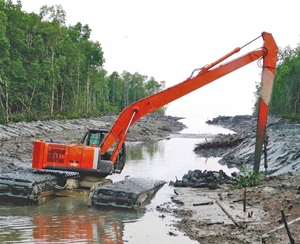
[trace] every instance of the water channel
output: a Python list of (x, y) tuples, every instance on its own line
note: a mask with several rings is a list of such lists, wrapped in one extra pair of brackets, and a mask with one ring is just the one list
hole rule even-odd
[(221, 127), (202, 125), (200, 130), (199, 125), (194, 128), (192, 126), (178, 134), (172, 135), (170, 138), (155, 142), (141, 143), (127, 148), (127, 162), (122, 174), (109, 177), (114, 181), (123, 180), (125, 175), (163, 180), (167, 182), (157, 193), (144, 210), (134, 211), (115, 209), (99, 209), (87, 206), (86, 201), (81, 197), (59, 197), (38, 206), (0, 206), (0, 243), (119, 243), (166, 243), (198, 243), (191, 240), (171, 225), (176, 219), (172, 216), (161, 217), (161, 213), (155, 210), (157, 206), (170, 201), (174, 193), (174, 189), (168, 185), (168, 181), (179, 179), (190, 170), (198, 169), (203, 170), (223, 170), (229, 174), (236, 170), (218, 164), (218, 158), (203, 158), (193, 152), (195, 145), (204, 140), (202, 133), (216, 134), (229, 132)]

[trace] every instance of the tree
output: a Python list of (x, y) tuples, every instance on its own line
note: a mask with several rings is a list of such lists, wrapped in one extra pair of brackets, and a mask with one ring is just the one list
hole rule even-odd
[(164, 84), (164, 82), (160, 83), (155, 80), (154, 77), (150, 77), (150, 78), (146, 83), (145, 87), (146, 93), (147, 95), (151, 95), (156, 93), (161, 90), (163, 89), (162, 84)]
[(43, 5), (40, 9), (40, 11), (39, 16), (40, 16), (42, 21), (47, 22), (56, 22), (60, 25), (65, 25), (66, 19), (66, 13), (64, 9), (63, 11), (62, 5), (58, 5), (52, 6)]
[[(270, 114), (275, 116), (286, 117), (290, 117), (299, 116), (300, 112), (300, 48), (300, 42), (297, 48), (293, 49), (289, 46), (279, 50), (279, 61), (277, 65), (274, 84), (273, 87), (273, 92), (271, 104), (270, 109)], [(257, 86), (256, 94), (259, 94), (259, 88), (261, 87)], [(254, 112), (257, 111), (257, 102), (256, 107)]]
[[(66, 34), (67, 28), (60, 25), (65, 23), (65, 12), (60, 5), (48, 7), (49, 6), (42, 6), (40, 10), (40, 17), (45, 20), (42, 24), (43, 37), (45, 41), (46, 45), (46, 59), (50, 62), (46, 63), (48, 68), (52, 69), (48, 77), (45, 77), (46, 79), (51, 81), (51, 88), (50, 109), (50, 115), (53, 115), (54, 108), (55, 102), (55, 93), (57, 92), (56, 87), (57, 78), (59, 70), (59, 67), (56, 62), (56, 58), (58, 57), (57, 50), (60, 42)], [(50, 64), (50, 68), (48, 65)]]
[(270, 111), (275, 115), (280, 116), (288, 116), (292, 114), (299, 114), (300, 112), (299, 94), (300, 86), (300, 45), (295, 49), (290, 48), (288, 45), (285, 49), (280, 49), (279, 54), (279, 64), (276, 71), (273, 93), (272, 102)]
[(28, 14), (22, 10), (21, 0), (14, 4), (9, 0), (0, 0), (0, 76), (2, 80), (0, 88), (0, 113), (2, 118), (10, 116), (11, 120), (16, 121), (44, 116), (64, 116), (68, 117), (95, 116), (105, 113), (119, 113), (122, 108), (146, 96), (154, 93), (163, 88), (163, 82), (159, 83), (152, 76), (149, 81), (147, 76), (137, 73), (132, 74), (126, 71), (120, 75), (115, 71), (109, 76), (103, 66), (105, 60), (101, 45), (98, 41), (90, 41), (91, 30), (87, 24), (83, 25), (79, 22), (74, 26), (65, 27), (66, 14), (61, 5), (51, 6), (42, 6), (39, 14), (32, 13)]
[[(8, 38), (6, 36), (7, 24), (7, 17), (4, 11), (4, 1), (0, 1), (0, 80), (0, 103), (1, 107), (0, 112), (1, 117), (6, 119), (5, 120), (5, 122), (8, 122), (8, 112), (9, 108), (8, 101), (8, 88), (7, 83), (2, 80), (2, 76), (6, 79), (5, 73), (6, 75), (5, 68), (7, 66), (9, 62), (9, 51), (8, 51), (10, 47)], [(3, 85), (5, 92), (1, 89)], [(4, 122), (4, 121), (0, 121), (0, 122)]]

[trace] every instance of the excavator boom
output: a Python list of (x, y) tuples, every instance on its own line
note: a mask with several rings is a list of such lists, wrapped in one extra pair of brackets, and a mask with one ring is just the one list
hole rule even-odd
[(262, 36), (264, 40), (264, 44), (262, 48), (251, 52), (225, 64), (217, 66), (218, 64), (240, 51), (241, 48), (236, 48), (231, 52), (209, 65), (202, 68), (200, 72), (194, 77), (190, 77), (181, 83), (162, 91), (140, 100), (134, 103), (123, 110), (100, 146), (101, 150), (101, 153), (105, 153), (114, 143), (118, 143), (113, 154), (110, 161), (114, 162), (120, 148), (125, 141), (128, 128), (132, 125), (139, 119), (145, 115), (154, 111), (159, 108), (212, 82), (252, 62), (261, 58), (263, 59), (263, 66), (261, 86), (261, 95), (259, 101), (259, 108), (257, 134), (257, 140), (255, 150), (255, 170), (259, 170), (259, 166), (262, 148), (266, 135), (265, 133), (269, 107), (271, 96), (277, 59), (278, 48), (271, 34), (263, 31)]

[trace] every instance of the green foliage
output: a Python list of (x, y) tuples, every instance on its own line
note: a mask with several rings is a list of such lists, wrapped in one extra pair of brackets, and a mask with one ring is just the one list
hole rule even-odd
[(161, 114), (165, 114), (166, 110), (166, 107), (163, 107), (158, 109), (154, 112)]
[[(39, 14), (32, 13), (28, 14), (21, 9), (23, 5), (18, 0), (16, 5), (9, 1), (0, 1), (0, 76), (2, 80), (0, 94), (0, 110), (9, 111), (12, 121), (27, 121), (36, 118), (48, 118), (67, 119), (119, 113), (125, 107), (147, 96), (157, 92), (164, 88), (164, 82), (159, 82), (154, 79), (137, 73), (132, 74), (126, 71), (119, 75), (116, 71), (109, 75), (103, 68), (105, 60), (101, 45), (98, 41), (94, 42), (90, 40), (91, 30), (88, 25), (77, 24), (72, 26), (65, 27), (66, 14), (61, 5), (51, 6), (41, 6)], [(4, 92), (3, 83), (8, 85), (8, 97)]]
[(80, 113), (72, 112), (74, 113), (68, 113), (68, 115), (61, 115), (61, 113), (58, 117), (57, 115), (58, 119), (63, 119), (61, 120), (68, 119), (78, 119), (83, 117), (84, 116)]
[(256, 186), (262, 184), (262, 183), (264, 176), (262, 173), (256, 171), (246, 172), (246, 171), (241, 173), (243, 174), (238, 178), (238, 182), (235, 185), (236, 188), (240, 189), (245, 187), (249, 187)]
[(26, 121), (26, 116), (23, 114), (17, 113), (19, 114), (15, 114), (11, 115), (11, 121), (14, 122), (22, 122)]
[(283, 115), (280, 117), (287, 119), (288, 119), (294, 122), (300, 122), (300, 114), (296, 114), (294, 113), (292, 114)]
[[(297, 119), (300, 115), (300, 42), (297, 47), (293, 49), (289, 46), (279, 49), (279, 60), (277, 65), (276, 70), (275, 78), (273, 88), (272, 98), (269, 111), (271, 115), (278, 117), (290, 118)], [(260, 85), (257, 85), (255, 94), (257, 99), (255, 105), (254, 114), (257, 114), (257, 109), (258, 99), (260, 92)]]

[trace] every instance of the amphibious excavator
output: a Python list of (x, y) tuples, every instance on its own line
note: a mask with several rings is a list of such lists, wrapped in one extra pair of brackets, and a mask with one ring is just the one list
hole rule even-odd
[[(37, 200), (43, 189), (51, 188), (46, 182), (55, 182), (72, 178), (76, 178), (80, 181), (84, 176), (90, 176), (102, 178), (115, 173), (121, 173), (125, 163), (125, 148), (124, 144), (129, 127), (142, 117), (175, 100), (192, 92), (254, 61), (261, 61), (262, 73), (257, 125), (257, 133), (254, 160), (254, 170), (259, 171), (263, 144), (266, 142), (266, 126), (276, 67), (278, 48), (272, 34), (263, 32), (260, 36), (242, 47), (238, 47), (214, 62), (199, 69), (195, 69), (185, 81), (133, 103), (122, 111), (110, 130), (97, 129), (89, 130), (79, 144), (64, 144), (56, 142), (40, 140), (34, 141), (32, 164), (33, 172), (25, 176), (21, 174), (17, 176), (10, 174), (0, 175), (0, 196), (19, 199), (21, 197), (32, 200)], [(108, 204), (113, 201), (116, 206), (116, 198), (122, 205), (131, 206), (141, 194), (159, 187), (164, 183), (149, 180), (145, 183), (142, 179), (129, 180), (99, 187), (96, 191), (94, 204)], [(228, 59), (259, 37), (263, 38), (263, 46), (230, 61)], [(134, 188), (136, 183), (136, 193), (130, 192), (130, 188)], [(128, 201), (130, 195), (136, 197)], [(107, 195), (112, 196), (109, 200)]]

